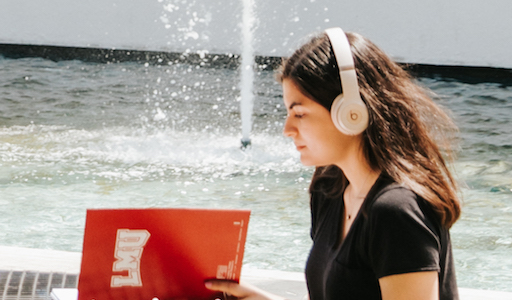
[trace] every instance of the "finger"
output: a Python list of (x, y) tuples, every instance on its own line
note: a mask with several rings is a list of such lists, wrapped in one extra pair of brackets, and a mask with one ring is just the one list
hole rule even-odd
[(237, 283), (236, 282), (219, 280), (211, 280), (213, 281), (209, 281), (205, 282), (205, 287), (211, 290), (217, 291), (224, 292), (237, 297), (242, 297), (246, 296), (247, 292), (244, 288)]

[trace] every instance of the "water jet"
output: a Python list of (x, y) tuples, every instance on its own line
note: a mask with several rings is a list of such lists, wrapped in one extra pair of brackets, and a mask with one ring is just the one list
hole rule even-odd
[(250, 135), (252, 124), (253, 99), (254, 97), (253, 90), (254, 72), (253, 68), (254, 64), (253, 35), (254, 15), (253, 9), (254, 5), (254, 0), (243, 0), (242, 27), (242, 61), (240, 67), (241, 78), (240, 85), (241, 96), (240, 103), (242, 130), (241, 148), (244, 149), (251, 144)]

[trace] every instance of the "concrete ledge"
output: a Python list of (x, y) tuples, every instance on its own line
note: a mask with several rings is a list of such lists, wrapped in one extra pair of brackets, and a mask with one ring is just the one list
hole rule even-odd
[(78, 274), (80, 270), (81, 258), (81, 253), (61, 251), (42, 249), (25, 248), (0, 246), (0, 270), (27, 271), (50, 272), (61, 273)]
[[(80, 269), (81, 253), (40, 249), (34, 249), (15, 247), (10, 247), (0, 246), (0, 270), (30, 271), (39, 272), (48, 272), (72, 274), (78, 274)], [(242, 280), (267, 291), (287, 298), (293, 300), (302, 300), (307, 298), (307, 290), (303, 273), (268, 270), (249, 269), (245, 268), (242, 271)], [(512, 293), (508, 292), (470, 289), (466, 288), (459, 288), (460, 296), (461, 300), (512, 300)], [(75, 294), (68, 289), (63, 289), (61, 295)]]

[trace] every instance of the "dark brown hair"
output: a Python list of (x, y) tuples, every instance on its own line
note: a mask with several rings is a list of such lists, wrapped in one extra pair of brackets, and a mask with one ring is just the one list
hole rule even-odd
[[(452, 160), (454, 138), (457, 128), (447, 114), (431, 98), (428, 91), (417, 84), (405, 70), (394, 62), (373, 43), (359, 34), (346, 33), (350, 43), (358, 78), (361, 96), (369, 110), (369, 126), (363, 133), (363, 148), (370, 166), (387, 174), (397, 182), (406, 186), (430, 203), (443, 225), (450, 228), (460, 215), (460, 206), (457, 185), (445, 162), (445, 158)], [(278, 80), (291, 79), (299, 88), (301, 92), (329, 110), (334, 99), (342, 92), (338, 68), (327, 34), (322, 34), (313, 38), (299, 49), (289, 58), (284, 61), (278, 74)], [(342, 171), (337, 166), (316, 167), (310, 187), (310, 192), (319, 191), (330, 197), (340, 197), (348, 182)]]

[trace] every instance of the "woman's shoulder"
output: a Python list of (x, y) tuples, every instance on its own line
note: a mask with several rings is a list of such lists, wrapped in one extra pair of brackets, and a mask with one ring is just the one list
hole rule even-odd
[(418, 210), (423, 210), (424, 208), (425, 201), (408, 187), (405, 185), (398, 183), (386, 175), (382, 175), (369, 193), (366, 205), (365, 206), (365, 210), (376, 213), (383, 212), (394, 212), (396, 213), (401, 211)]
[(419, 197), (409, 188), (403, 185), (399, 184), (395, 182), (391, 182), (386, 185), (381, 187), (374, 195), (372, 200), (372, 207), (377, 208), (400, 207), (406, 204), (417, 203)]
[(368, 216), (373, 219), (387, 220), (391, 222), (397, 222), (401, 220), (407, 222), (429, 222), (436, 220), (436, 218), (432, 208), (424, 199), (416, 194), (407, 186), (393, 182), (388, 182), (377, 191), (369, 202), (365, 209)]

